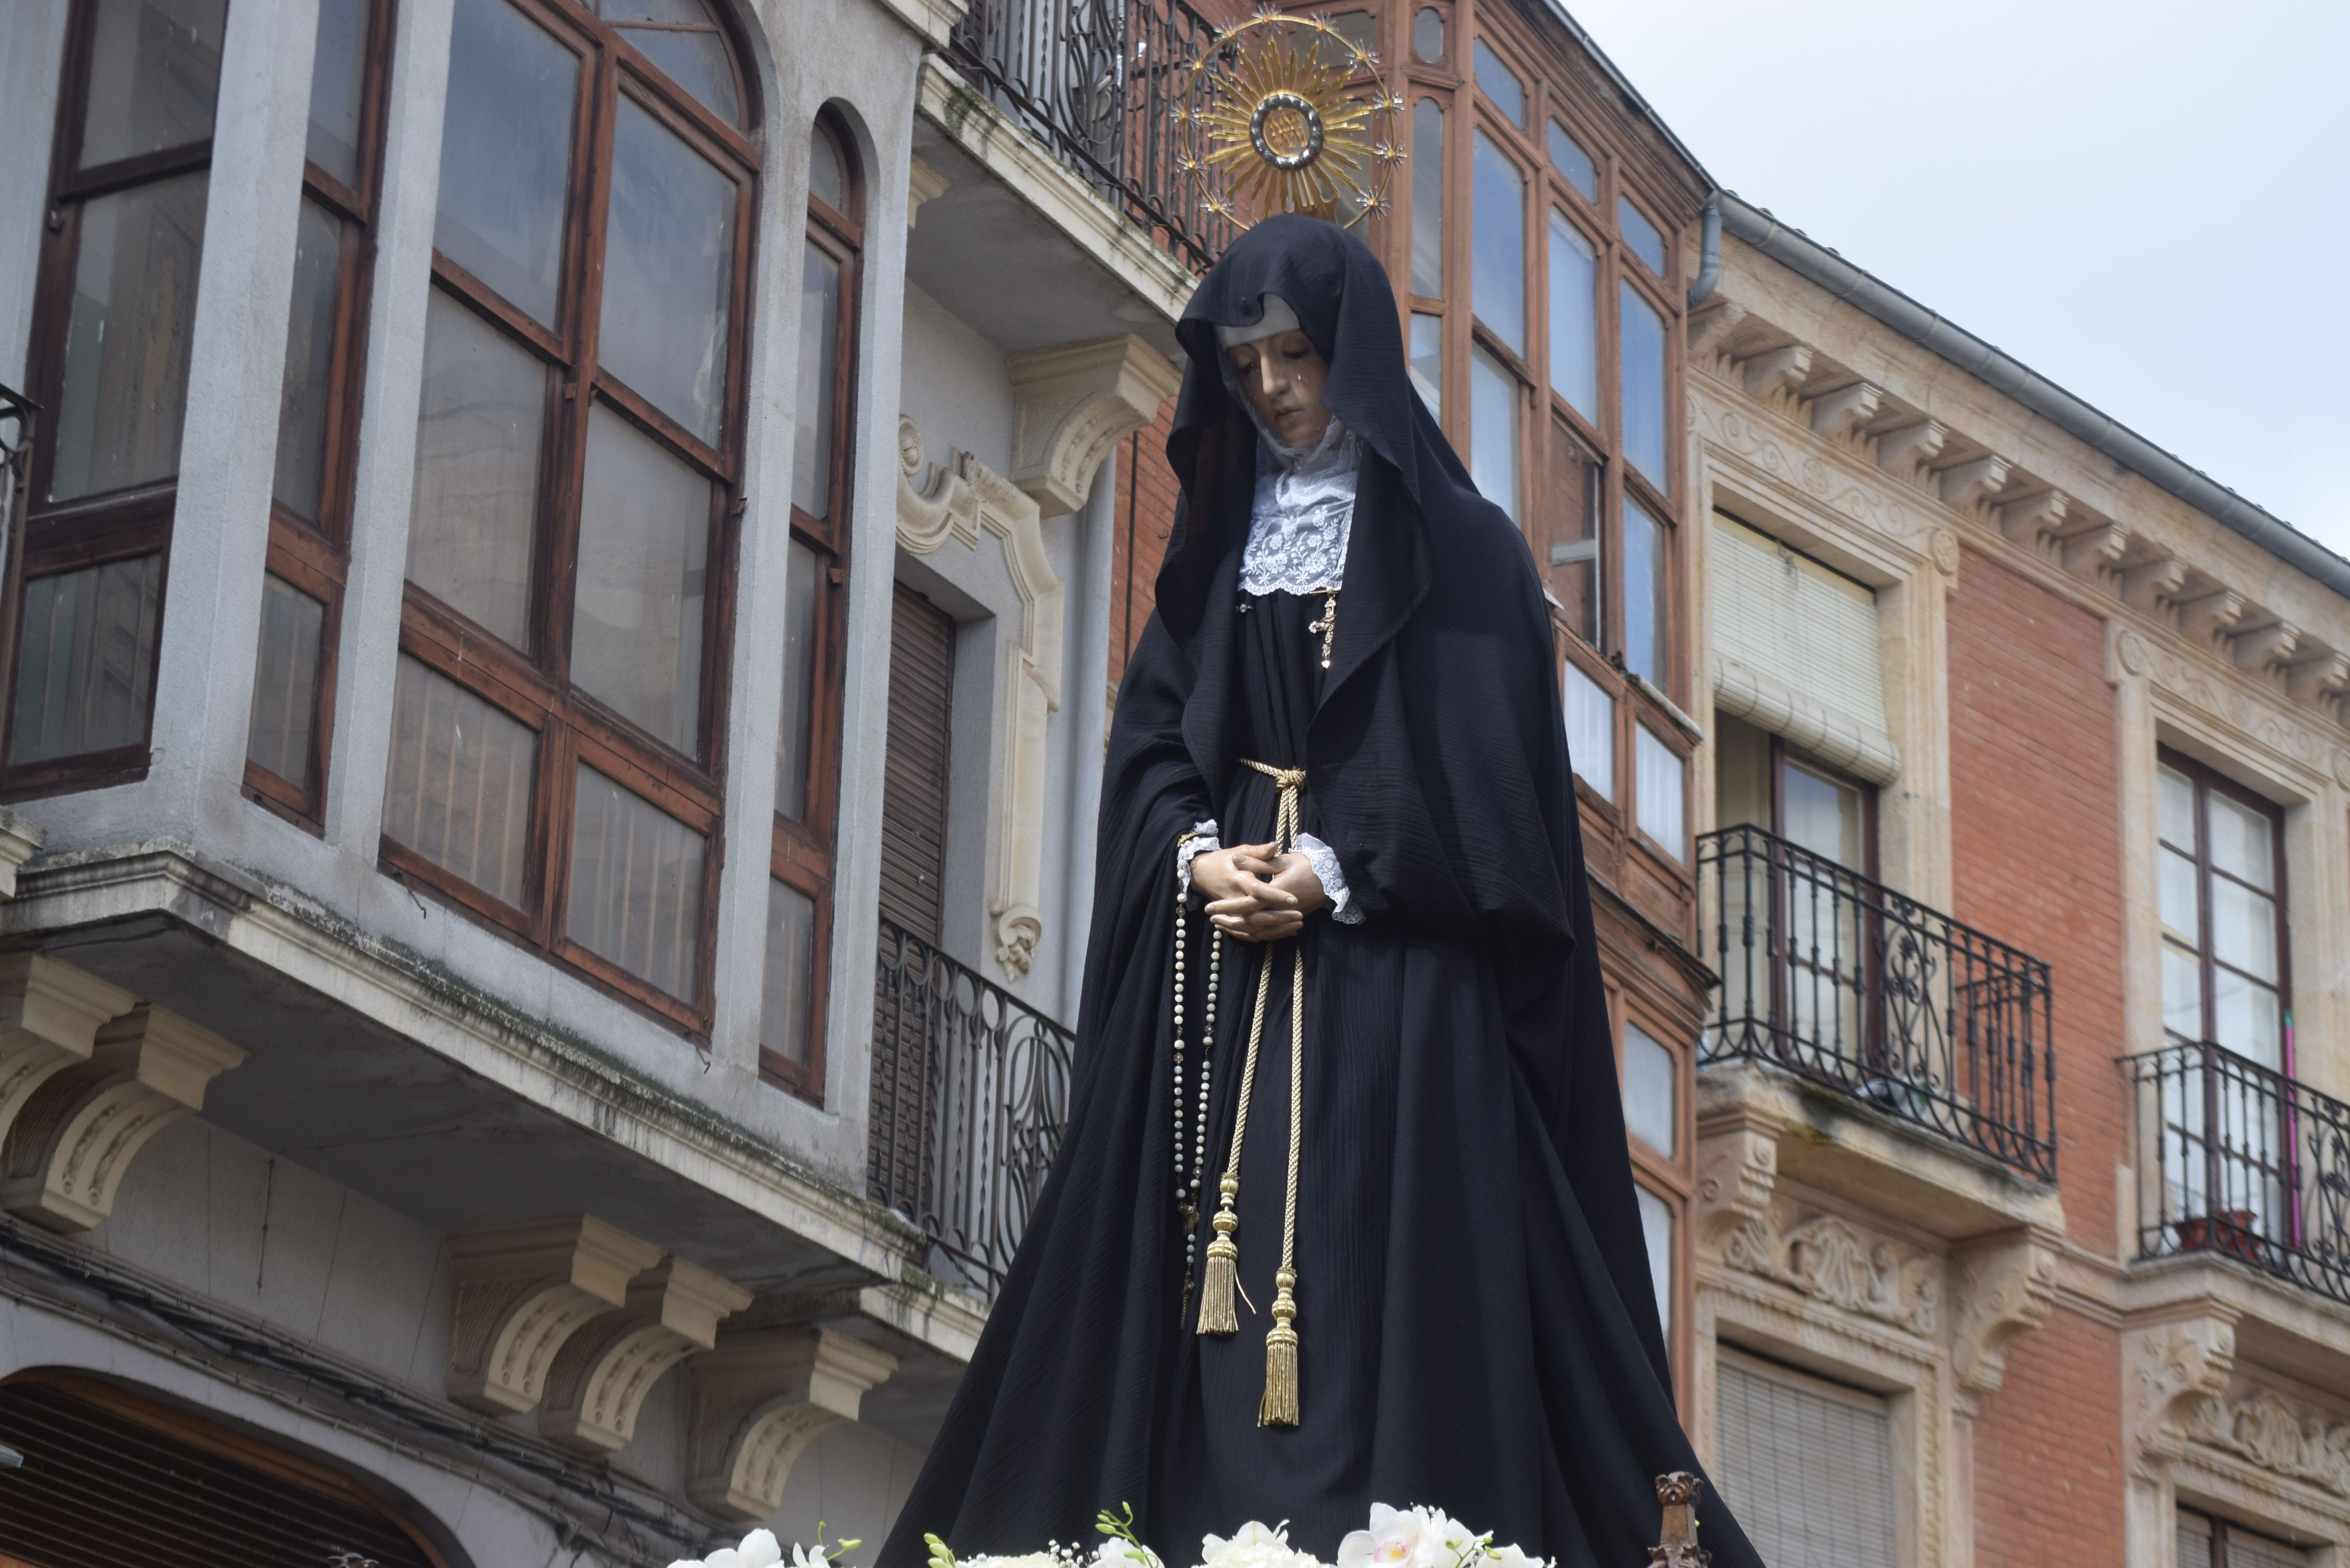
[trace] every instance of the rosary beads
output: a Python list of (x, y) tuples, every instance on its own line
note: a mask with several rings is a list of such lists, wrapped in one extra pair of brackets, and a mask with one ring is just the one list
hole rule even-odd
[(1221, 968), (1222, 931), (1211, 929), (1207, 995), (1203, 1005), (1196, 1110), (1189, 1164), (1185, 1159), (1185, 1001), (1187, 971), (1189, 877), (1179, 873), (1177, 879), (1172, 982), (1172, 1113), (1174, 1121), (1172, 1148), (1177, 1209), (1185, 1231), (1184, 1309), (1187, 1313), (1196, 1261), (1199, 1190), (1203, 1171), (1211, 1098), (1211, 1075)]

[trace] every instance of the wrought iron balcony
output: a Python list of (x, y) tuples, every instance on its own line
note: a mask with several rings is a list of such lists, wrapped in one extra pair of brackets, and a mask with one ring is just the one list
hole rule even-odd
[(970, 79), (1104, 197), (1116, 203), (1191, 270), (1204, 271), (1232, 236), (1230, 225), (1201, 210), (1199, 192), (1178, 167), (1182, 133), (1173, 115), (1181, 101), (1185, 72), (1214, 41), (1216, 26), (1184, 0), (974, 0), (950, 40), (948, 57)]
[(27, 397), (0, 383), (0, 560), (3, 560), (24, 511), (36, 406)]
[(2350, 1106), (2211, 1043), (2181, 1044), (2127, 1059), (2134, 1083), (2139, 1141), (2139, 1257), (2148, 1259), (2194, 1252), (2217, 1252), (2350, 1303)]
[(2054, 1180), (2056, 1164), (2049, 965), (1829, 860), (1759, 828), (1737, 826), (1699, 838), (1702, 940), (1721, 978), (1718, 1010), (1701, 1045), (1700, 1061), (1763, 1060), (1986, 1153), (2023, 1174)]
[(1075, 1037), (1003, 989), (883, 918), (878, 959), (868, 1185), (871, 1197), (914, 1222), (933, 1242), (931, 1271), (942, 1279), (977, 1288), (992, 1299), (1000, 1289), (1066, 1123)]

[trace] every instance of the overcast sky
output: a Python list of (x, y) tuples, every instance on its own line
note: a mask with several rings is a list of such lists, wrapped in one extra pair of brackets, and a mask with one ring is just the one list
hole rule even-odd
[(2171, 0), (1975, 0), (1932, 5), (1881, 0), (1565, 0), (1568, 7), (1717, 180), (2345, 556), (2350, 549), (2350, 0), (2234, 0), (2220, 6)]

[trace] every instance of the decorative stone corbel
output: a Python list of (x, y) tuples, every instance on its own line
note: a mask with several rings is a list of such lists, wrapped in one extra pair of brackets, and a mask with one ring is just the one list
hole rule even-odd
[(551, 1367), (567, 1342), (586, 1324), (625, 1304), (631, 1280), (660, 1261), (660, 1250), (591, 1216), (573, 1215), (452, 1236), (449, 1242), (457, 1279), (445, 1386), (452, 1399), (493, 1415), (526, 1412), (540, 1402)]
[(1940, 452), (1949, 437), (1948, 428), (1937, 421), (1925, 418), (1878, 431), (1876, 436), (1876, 459), (1880, 468), (1901, 478), (1916, 482), (1923, 476), (1926, 464)]
[(888, 1378), (897, 1367), (897, 1358), (869, 1345), (822, 1328), (781, 1328), (729, 1335), (689, 1363), (694, 1388), (688, 1459), (688, 1495), (700, 1505), (738, 1522), (767, 1520), (780, 1507), (789, 1470), (812, 1440), (832, 1426), (858, 1418), (862, 1395)]
[(1775, 1262), (1779, 1245), (1771, 1227), (1771, 1208), (1776, 1186), (1778, 1137), (1783, 1128), (1776, 1119), (1746, 1106), (1723, 1122), (1700, 1127), (1696, 1216), (1698, 1242), (1734, 1268), (1766, 1272)]
[(2064, 528), (2071, 498), (2060, 489), (2050, 488), (2033, 493), (2000, 504), (1996, 517), (2002, 535), (2028, 546), (2035, 546), (2041, 539), (2057, 535)]
[(2323, 708), (2350, 692), (2350, 656), (2324, 648), (2311, 649), (2305, 645), (2284, 669), (2288, 693), (2294, 701)]
[(1690, 359), (1694, 364), (1704, 364), (1747, 317), (1746, 308), (1717, 294), (1713, 302), (1690, 316), (1686, 325)]
[(2003, 488), (2012, 465), (2008, 459), (1987, 452), (1937, 471), (1937, 489), (1945, 504), (1964, 513)]
[(165, 1126), (201, 1107), (209, 1080), (244, 1062), (245, 1053), (187, 1020), (159, 1008), (143, 1005), (96, 1027), (88, 1060), (63, 1065), (25, 1098), (0, 1149), (0, 1207), (35, 1224), (67, 1234), (94, 1228), (109, 1217), (121, 1181), (139, 1151)]
[(2158, 610), (2163, 601), (2185, 587), (2189, 570), (2185, 562), (2170, 556), (2157, 556), (2125, 566), (2122, 570), (2122, 596), (2126, 603), (2145, 610)]
[(137, 1005), (134, 996), (78, 969), (40, 954), (21, 952), (0, 957), (0, 1136), (5, 1136), (35, 1092), (68, 1066), (89, 1060), (98, 1029), (110, 1019), (130, 1012)]
[(1767, 400), (1774, 394), (1792, 390), (1807, 379), (1814, 351), (1808, 344), (1794, 343), (1765, 350), (1741, 361), (1742, 379), (1748, 394), (1758, 400)]
[(2126, 549), (2129, 538), (2125, 529), (2117, 524), (2092, 517), (2058, 535), (2057, 542), (2060, 563), (2068, 573), (2093, 581), (2108, 568), (2117, 567)]
[(1014, 977), (1027, 973), (1042, 939), (1048, 717), (1061, 703), (1065, 588), (1046, 556), (1037, 501), (968, 452), (957, 452), (925, 490), (913, 483), (924, 462), (923, 441), (910, 419), (900, 418), (898, 542), (912, 554), (932, 554), (951, 536), (975, 548), (982, 531), (998, 537), (1023, 612), (1019, 639), (1003, 650), (1006, 668), (996, 716), (998, 775), (992, 781), (990, 917), (997, 962)]
[(910, 161), (908, 214), (909, 229), (916, 226), (919, 207), (946, 192), (951, 182), (919, 157), (912, 157)]
[(1044, 517), (1076, 512), (1084, 505), (1096, 471), (1118, 441), (1155, 421), (1159, 407), (1180, 388), (1175, 367), (1140, 337), (1128, 335), (1014, 354), (1008, 363), (1015, 400), (1012, 482), (1035, 498)]
[(1835, 440), (1853, 436), (1877, 416), (1884, 394), (1881, 389), (1864, 380), (1820, 395), (1812, 400), (1811, 422), (1814, 431)]
[(539, 1418), (540, 1432), (554, 1441), (590, 1454), (616, 1451), (628, 1444), (645, 1400), (660, 1377), (688, 1355), (713, 1347), (720, 1320), (750, 1305), (751, 1293), (717, 1274), (672, 1255), (629, 1283), (623, 1310), (592, 1321), (563, 1345), (551, 1365)]
[(2203, 1412), (2225, 1396), (2235, 1366), (2234, 1313), (2215, 1303), (2206, 1303), (2207, 1310), (2198, 1315), (2123, 1329), (2122, 1341), (2125, 1430), (2135, 1438), (2140, 1469), (2147, 1459), (2170, 1459), (2183, 1451)]
[(2015, 1335), (2043, 1322), (2054, 1305), (2061, 1236), (2037, 1227), (2032, 1227), (1961, 1251), (1952, 1259), (1952, 1365), (1960, 1392), (1970, 1399), (1997, 1389), (2002, 1378), (2004, 1348)]
[(5, 807), (0, 807), (0, 900), (16, 897), (17, 870), (43, 846), (45, 831), (29, 818)]
[(2273, 619), (2251, 628), (2241, 626), (2230, 634), (2229, 643), (2232, 660), (2239, 668), (2259, 672), (2286, 663), (2294, 652), (2301, 636), (2300, 628), (2282, 619)]
[(2247, 601), (2241, 594), (2232, 589), (2220, 587), (2189, 598), (2173, 601), (2179, 614), (2182, 634), (2191, 639), (2207, 638), (2225, 634), (2241, 618), (2247, 607)]

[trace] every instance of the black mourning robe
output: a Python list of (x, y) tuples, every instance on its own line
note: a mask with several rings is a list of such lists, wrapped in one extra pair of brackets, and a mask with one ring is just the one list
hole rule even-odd
[[(1191, 358), (1168, 451), (1183, 494), (1153, 614), (1126, 670), (1108, 747), (1070, 1124), (1006, 1283), (920, 1477), (879, 1557), (880, 1568), (917, 1568), (930, 1532), (967, 1555), (1092, 1541), (1096, 1511), (1132, 1504), (1141, 1535), (1172, 1565), (1196, 1563), (1201, 1535), (1288, 1520), (1292, 1543), (1328, 1562), (1375, 1501), (1427, 1504), (1571, 1568), (1632, 1568), (1658, 1537), (1653, 1477), (1698, 1466), (1676, 1416), (1626, 1143), (1545, 604), (1523, 536), (1481, 496), (1406, 379), (1395, 296), (1379, 264), (1356, 236), (1319, 220), (1284, 216), (1249, 230), (1201, 284), (1178, 330)], [(1309, 919), (1296, 1300), (1302, 1418), (1295, 1429), (1258, 1427), (1288, 1148), (1289, 944), (1226, 944), (1199, 1247), (1225, 1160), (1257, 966), (1276, 965), (1241, 1174), (1239, 1333), (1194, 1334), (1175, 1190), (1170, 1005), (1178, 837), (1213, 816), (1229, 846), (1270, 837), (1276, 790), (1240, 758), (1306, 769), (1303, 826), (1333, 846), (1362, 924)], [(1219, 372), (1214, 326), (1255, 322), (1267, 292), (1287, 299), (1331, 369), (1325, 402), (1365, 446), (1329, 670), (1307, 626), (1323, 600), (1239, 591), (1259, 438)], [(1709, 1491), (1702, 1539), (1722, 1568), (1760, 1564), (1726, 1510)], [(1194, 940), (1189, 1029), (1197, 1037), (1205, 937)]]

